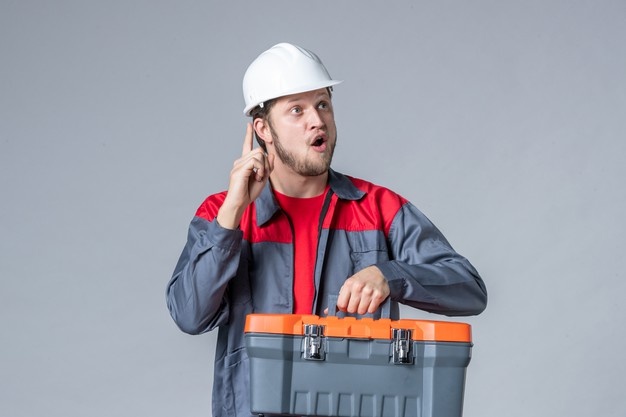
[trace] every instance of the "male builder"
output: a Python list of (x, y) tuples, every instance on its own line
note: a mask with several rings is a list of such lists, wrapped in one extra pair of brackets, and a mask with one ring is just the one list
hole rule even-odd
[[(336, 303), (336, 309), (355, 315), (371, 313), (378, 317), (378, 306), (389, 298), (392, 319), (398, 318), (398, 303), (449, 316), (478, 314), (485, 309), (487, 297), (484, 283), (470, 263), (456, 252), (432, 223), (412, 204), (394, 192), (366, 181), (344, 175), (330, 168), (337, 137), (331, 94), (333, 85), (340, 83), (332, 78), (315, 53), (283, 42), (262, 53), (248, 68), (243, 81), (245, 114), (253, 118), (246, 131), (241, 158), (234, 162), (227, 191), (209, 196), (199, 208), (189, 227), (188, 239), (167, 289), (167, 304), (173, 319), (184, 332), (198, 334), (219, 328), (214, 370), (213, 416), (249, 416), (249, 366), (244, 343), (243, 329), (246, 315), (252, 313), (290, 313), (323, 315), (331, 303)], [(253, 131), (261, 147), (253, 147)]]

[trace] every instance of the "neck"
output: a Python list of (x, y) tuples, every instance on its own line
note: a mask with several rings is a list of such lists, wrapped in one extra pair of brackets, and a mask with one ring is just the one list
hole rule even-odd
[(308, 198), (317, 196), (323, 193), (326, 187), (328, 179), (328, 171), (318, 176), (313, 176), (309, 177), (300, 175), (292, 172), (285, 172), (281, 173), (276, 171), (276, 168), (270, 176), (270, 182), (275, 190), (287, 196), (301, 198)]

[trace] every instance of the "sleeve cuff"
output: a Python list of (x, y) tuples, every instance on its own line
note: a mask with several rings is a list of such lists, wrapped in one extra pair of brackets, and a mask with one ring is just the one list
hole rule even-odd
[(386, 261), (375, 265), (380, 269), (380, 270), (387, 281), (390, 289), (390, 297), (394, 300), (399, 300), (403, 298), (404, 288), (404, 279), (398, 272), (397, 268), (394, 266), (393, 261)]

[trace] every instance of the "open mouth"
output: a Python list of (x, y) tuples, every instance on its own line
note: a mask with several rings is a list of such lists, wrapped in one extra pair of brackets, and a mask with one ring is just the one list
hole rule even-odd
[(325, 141), (323, 137), (318, 137), (312, 144), (312, 146), (317, 147), (318, 147), (324, 144)]

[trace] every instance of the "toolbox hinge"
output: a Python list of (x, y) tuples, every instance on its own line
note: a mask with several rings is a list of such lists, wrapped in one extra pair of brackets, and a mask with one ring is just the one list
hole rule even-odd
[(313, 324), (304, 324), (304, 333), (305, 337), (303, 341), (303, 349), (304, 359), (309, 360), (325, 360), (324, 343), (324, 326)]
[(392, 329), (392, 334), (393, 364), (413, 364), (413, 356), (411, 353), (411, 343), (412, 331), (409, 329), (398, 329)]

